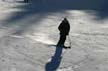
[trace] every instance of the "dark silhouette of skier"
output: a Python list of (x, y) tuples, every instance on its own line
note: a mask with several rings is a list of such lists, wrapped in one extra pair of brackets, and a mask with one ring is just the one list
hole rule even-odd
[(68, 18), (64, 18), (64, 19), (60, 24), (58, 28), (60, 32), (60, 38), (57, 44), (57, 46), (61, 46), (65, 48), (64, 44), (66, 39), (66, 36), (69, 35), (70, 27), (70, 25), (67, 19)]

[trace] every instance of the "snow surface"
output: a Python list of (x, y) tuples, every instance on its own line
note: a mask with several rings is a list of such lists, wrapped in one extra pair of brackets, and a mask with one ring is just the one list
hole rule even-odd
[[(51, 4), (50, 4), (52, 8), (54, 8), (54, 10), (49, 7), (45, 4), (45, 1), (39, 0), (37, 4), (42, 2), (42, 7), (39, 6), (41, 5), (35, 5), (35, 3), (32, 3), (32, 0), (31, 1), (30, 3), (16, 2), (11, 0), (11, 2), (8, 0), (4, 1), (0, 0), (0, 71), (108, 71), (108, 24), (107, 11), (103, 11), (96, 10), (101, 4), (106, 6), (103, 1), (99, 0), (99, 4), (98, 2), (96, 6), (97, 8), (95, 10), (91, 8), (89, 9), (85, 8), (77, 9), (79, 8), (74, 9), (68, 8), (68, 7), (64, 9), (65, 8), (60, 7), (56, 10)], [(59, 32), (57, 28), (60, 23), (63, 19), (65, 17), (67, 17), (69, 21), (71, 26), (70, 35), (69, 35), (71, 42), (71, 49), (65, 50), (61, 48), (56, 48), (55, 46), (51, 46), (51, 45), (55, 45), (58, 41), (59, 37)], [(67, 38), (65, 45), (69, 45), (69, 41)], [(47, 11), (46, 12), (44, 8), (41, 8), (45, 6), (46, 9), (47, 7)], [(57, 1), (54, 2), (58, 5)], [(96, 3), (92, 4), (95, 5)], [(50, 0), (45, 0), (48, 1)], [(65, 3), (60, 3), (63, 4)], [(49, 69), (52, 68), (54, 69)]]

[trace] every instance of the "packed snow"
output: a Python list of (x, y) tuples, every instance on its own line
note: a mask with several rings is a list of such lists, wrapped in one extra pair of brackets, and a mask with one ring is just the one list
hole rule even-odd
[[(80, 9), (82, 10), (77, 9), (72, 10), (68, 8), (68, 9), (53, 11), (52, 9), (48, 11), (45, 11), (45, 9), (42, 9), (43, 12), (40, 12), (40, 9), (36, 10), (33, 10), (39, 6), (41, 5), (36, 5), (36, 7), (34, 7), (35, 5), (36, 4), (32, 5), (32, 0), (28, 3), (23, 3), (22, 1), (6, 0), (0, 0), (0, 71), (108, 71), (108, 23), (107, 12), (102, 10), (102, 14), (100, 11), (91, 9), (92, 10), (86, 9)], [(71, 49), (66, 49), (58, 48), (52, 45), (56, 45), (59, 39), (59, 34), (58, 27), (65, 16), (69, 21), (71, 28), (69, 35), (69, 37), (66, 41), (65, 45), (69, 46), (69, 39), (71, 40)], [(99, 6), (102, 0), (99, 0)], [(49, 9), (51, 8), (46, 8)], [(99, 14), (101, 13), (102, 15)]]

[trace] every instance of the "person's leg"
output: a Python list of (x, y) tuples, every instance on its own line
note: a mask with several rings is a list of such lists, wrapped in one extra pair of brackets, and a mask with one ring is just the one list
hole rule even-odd
[(66, 35), (60, 35), (60, 37), (59, 41), (57, 45), (59, 46), (60, 45), (64, 46), (65, 41), (66, 39)]

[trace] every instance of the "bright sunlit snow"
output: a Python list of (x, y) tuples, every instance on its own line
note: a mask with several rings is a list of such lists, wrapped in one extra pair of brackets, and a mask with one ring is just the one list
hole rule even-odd
[[(48, 0), (30, 0), (29, 3), (25, 3), (21, 0), (0, 0), (0, 71), (108, 71), (108, 15), (106, 10), (105, 12), (103, 8), (107, 9), (107, 0), (92, 0), (94, 1), (85, 0), (81, 1), (77, 0), (76, 1), (72, 0), (69, 3), (69, 0), (64, 1), (60, 0), (56, 0), (52, 1)], [(69, 46), (69, 40), (70, 38), (71, 44), (71, 49), (68, 49), (56, 48), (55, 44), (56, 45), (59, 39), (59, 34), (58, 27), (64, 17), (67, 17), (70, 23), (71, 29), (69, 35), (69, 39), (68, 37), (65, 44), (65, 45)], [(50, 69), (53, 68), (52, 70)]]

